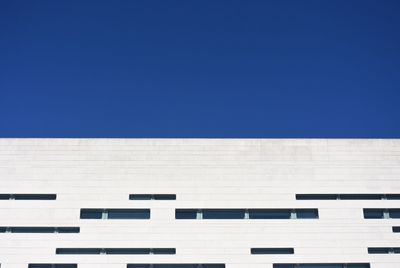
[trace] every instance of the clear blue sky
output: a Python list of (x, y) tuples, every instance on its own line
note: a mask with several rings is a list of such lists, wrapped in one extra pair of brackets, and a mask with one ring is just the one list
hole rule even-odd
[(164, 1), (140, 0), (132, 1), (44, 0), (32, 1), (7, 0), (0, 2), (0, 137), (283, 137), (400, 137), (400, 0), (341, 0), (329, 1), (269, 0), (223, 1), (219, 0), (189, 1)]

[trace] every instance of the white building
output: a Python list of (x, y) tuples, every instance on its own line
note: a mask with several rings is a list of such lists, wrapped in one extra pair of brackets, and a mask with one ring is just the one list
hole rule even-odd
[(400, 140), (282, 139), (0, 139), (0, 262), (2, 268), (68, 268), (72, 267), (87, 268), (281, 268), (400, 268), (400, 217)]

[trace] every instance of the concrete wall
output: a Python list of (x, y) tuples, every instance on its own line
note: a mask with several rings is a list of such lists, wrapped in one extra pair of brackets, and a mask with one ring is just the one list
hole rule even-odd
[[(400, 225), (400, 219), (386, 219), (368, 220), (363, 218), (362, 208), (400, 208), (400, 200), (356, 201), (304, 201), (295, 199), (295, 193), (400, 193), (400, 140), (252, 139), (0, 139), (0, 193), (57, 193), (57, 201), (43, 201), (0, 200), (0, 226), (79, 226), (82, 230), (77, 234), (28, 234), (0, 233), (0, 262), (2, 268), (25, 268), (30, 263), (78, 263), (78, 268), (123, 268), (129, 263), (226, 263), (226, 268), (272, 268), (272, 263), (336, 262), (370, 262), (372, 268), (400, 268), (400, 254), (367, 255), (367, 247), (400, 247), (400, 233), (392, 233), (391, 226)], [(301, 220), (174, 220), (174, 208), (319, 208), (319, 219)], [(177, 250), (176, 255), (55, 255), (56, 247), (171, 247)], [(79, 218), (80, 208), (151, 208), (151, 220), (84, 220)], [(135, 193), (164, 193), (177, 195), (177, 201), (131, 201), (128, 196)], [(250, 247), (294, 247), (295, 255), (250, 255)]]

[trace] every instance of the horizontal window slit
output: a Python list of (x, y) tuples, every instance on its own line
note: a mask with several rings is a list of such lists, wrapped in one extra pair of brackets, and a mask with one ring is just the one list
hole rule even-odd
[(296, 194), (296, 200), (400, 200), (400, 194)]
[(368, 253), (371, 254), (400, 254), (400, 247), (369, 247), (368, 249)]
[(0, 200), (56, 200), (56, 194), (0, 194)]
[(363, 210), (364, 218), (367, 219), (399, 219), (400, 217), (400, 208), (364, 208)]
[(204, 263), (200, 264), (194, 263), (189, 263), (183, 264), (185, 263), (173, 264), (145, 264), (140, 263), (136, 264), (127, 264), (127, 268), (225, 268), (225, 264), (219, 263)]
[(294, 249), (292, 248), (251, 248), (251, 254), (257, 255), (258, 254), (294, 254)]
[(130, 194), (129, 197), (130, 200), (176, 200), (176, 195), (174, 194)]
[(175, 209), (175, 218), (178, 219), (244, 219), (315, 219), (319, 217), (318, 213), (318, 209), (311, 209), (306, 208), (302, 209)]
[(0, 232), (19, 233), (79, 233), (80, 231), (80, 227), (0, 227)]
[(81, 219), (150, 219), (150, 209), (81, 209), (80, 216)]
[(72, 264), (60, 263), (54, 264), (42, 263), (38, 263), (36, 264), (32, 263), (28, 265), (28, 268), (77, 268), (77, 264)]
[(281, 264), (273, 264), (273, 268), (370, 268), (370, 264), (368, 263), (293, 263), (295, 264), (289, 263), (283, 263)]
[(176, 254), (176, 248), (56, 248), (56, 254), (68, 254), (97, 255), (101, 254), (112, 255), (147, 255), (151, 254), (162, 255), (171, 255)]

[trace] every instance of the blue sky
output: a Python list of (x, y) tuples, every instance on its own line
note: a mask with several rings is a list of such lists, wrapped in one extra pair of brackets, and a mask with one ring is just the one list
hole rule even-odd
[(383, 138), (400, 137), (400, 1), (341, 0), (329, 1), (312, 0), (194, 1), (155, 1), (151, 0), (123, 1), (55, 1), (51, 0), (27, 1), (0, 1), (0, 137), (240, 137), (291, 138), (314, 137)]

